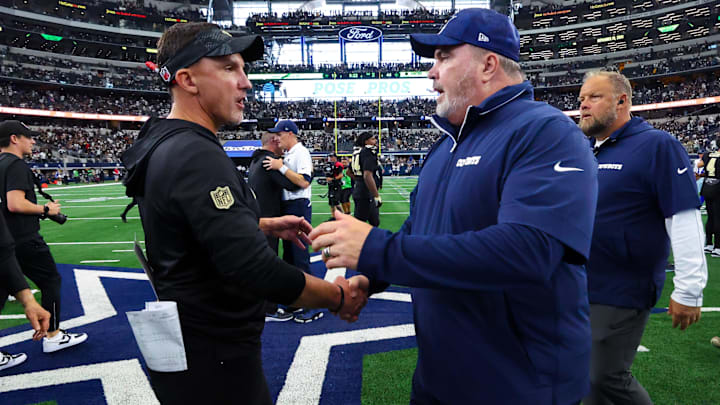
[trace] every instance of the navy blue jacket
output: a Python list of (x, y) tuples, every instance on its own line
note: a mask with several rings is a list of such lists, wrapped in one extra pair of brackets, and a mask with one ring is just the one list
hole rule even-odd
[(380, 280), (413, 287), (414, 318), (419, 352), (413, 387), (414, 398), (450, 404), (576, 404), (589, 390), (590, 330), (585, 270), (583, 266), (589, 254), (597, 192), (596, 164), (585, 137), (574, 122), (553, 107), (533, 100), (533, 87), (527, 82), (502, 89), (477, 106), (470, 107), (460, 129), (435, 116), (432, 121), (446, 134), (430, 150), (411, 199), (411, 214), (396, 234), (374, 228), (362, 248), (358, 270)]
[(588, 287), (590, 303), (630, 308), (648, 309), (654, 306), (661, 294), (665, 279), (665, 269), (670, 247), (670, 243), (665, 227), (665, 219), (681, 211), (700, 207), (693, 169), (686, 151), (678, 141), (668, 133), (656, 129), (639, 117), (634, 117), (597, 149), (599, 191), (598, 202), (590, 259), (588, 263)]

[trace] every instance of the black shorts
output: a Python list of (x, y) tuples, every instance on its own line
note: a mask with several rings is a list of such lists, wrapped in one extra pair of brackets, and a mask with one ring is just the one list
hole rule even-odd
[(341, 203), (349, 203), (352, 192), (352, 188), (347, 188), (345, 189), (341, 189), (340, 194), (340, 198), (339, 198)]

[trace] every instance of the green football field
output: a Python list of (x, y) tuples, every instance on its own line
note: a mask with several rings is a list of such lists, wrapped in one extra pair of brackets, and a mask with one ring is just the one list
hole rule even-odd
[[(711, 346), (709, 342), (711, 337), (720, 334), (720, 305), (720, 282), (715, 277), (720, 274), (720, 259), (708, 257), (709, 281), (705, 293), (705, 310), (700, 323), (683, 332), (671, 327), (669, 316), (664, 313), (652, 314), (641, 345), (650, 351), (638, 353), (632, 370), (648, 391), (656, 404), (720, 404), (720, 390), (718, 379), (720, 372), (720, 350)], [(62, 211), (69, 216), (69, 221), (61, 226), (49, 221), (43, 221), (41, 232), (51, 248), (57, 263), (129, 267), (140, 267), (131, 249), (131, 242), (137, 237), (141, 242), (144, 238), (137, 209), (130, 211), (127, 224), (121, 221), (119, 215), (130, 200), (124, 196), (124, 189), (119, 183), (107, 183), (102, 185), (58, 187), (47, 190), (63, 205)], [(410, 381), (417, 354), (416, 349), (366, 355), (363, 365), (362, 395), (364, 404), (408, 404), (410, 391)], [(398, 230), (408, 214), (408, 197), (416, 182), (416, 178), (404, 177), (385, 178), (385, 186), (381, 192), (384, 204), (381, 209), (381, 228)], [(313, 188), (313, 226), (330, 218), (330, 210), (326, 199), (319, 197), (327, 191), (325, 187), (315, 184)], [(672, 287), (671, 272), (658, 307), (666, 308)], [(11, 301), (3, 311), (3, 315), (22, 314), (22, 307)], [(24, 323), (24, 319), (1, 319), (0, 329)]]

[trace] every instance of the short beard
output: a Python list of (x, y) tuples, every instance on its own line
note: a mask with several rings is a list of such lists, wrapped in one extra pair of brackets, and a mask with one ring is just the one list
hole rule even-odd
[(579, 125), (580, 129), (589, 137), (596, 137), (604, 133), (617, 119), (617, 113), (614, 109), (610, 109), (606, 115), (597, 118), (593, 118), (592, 122), (589, 126), (584, 124), (586, 122), (581, 119)]
[(470, 96), (469, 93), (470, 86), (469, 85), (472, 79), (471, 76), (472, 64), (468, 64), (468, 67), (459, 80), (457, 84), (458, 92), (456, 95), (451, 98), (446, 95), (445, 101), (441, 103), (437, 103), (436, 110), (436, 114), (441, 117), (446, 118), (451, 115), (459, 109), (463, 108), (467, 108)]

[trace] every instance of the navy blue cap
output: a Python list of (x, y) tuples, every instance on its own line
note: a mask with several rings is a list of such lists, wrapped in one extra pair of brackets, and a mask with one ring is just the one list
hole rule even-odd
[(437, 34), (411, 34), (411, 45), (416, 54), (433, 59), (435, 50), (438, 46), (454, 46), (466, 43), (491, 51), (518, 62), (520, 49), (519, 34), (516, 28), (508, 17), (490, 9), (476, 8), (467, 8), (456, 13)]
[(289, 132), (293, 132), (296, 136), (298, 133), (298, 127), (293, 121), (289, 120), (281, 120), (277, 122), (276, 127), (268, 129), (268, 132), (275, 133), (286, 131)]

